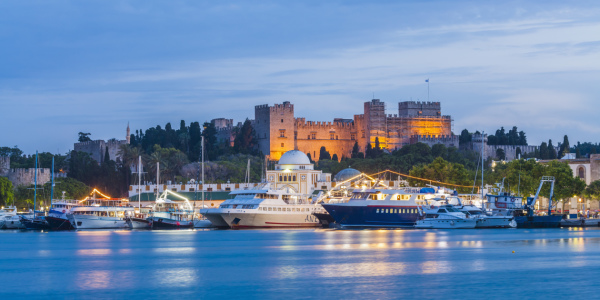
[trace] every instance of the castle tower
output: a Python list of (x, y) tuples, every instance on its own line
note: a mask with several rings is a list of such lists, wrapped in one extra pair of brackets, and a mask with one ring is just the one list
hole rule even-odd
[(130, 130), (129, 121), (127, 126), (126, 133), (126, 144), (130, 144)]
[(373, 99), (369, 102), (364, 102), (364, 111), (366, 130), (365, 129), (367, 143), (371, 143), (372, 146), (375, 146), (375, 142), (378, 137), (379, 143), (381, 148), (387, 148), (387, 129), (385, 109), (385, 103), (380, 101), (380, 99)]
[(255, 129), (258, 140), (259, 150), (265, 155), (269, 155), (271, 160), (278, 160), (285, 152), (296, 149), (295, 138), (295, 128), (294, 107), (288, 100), (280, 104), (274, 104), (274, 106), (269, 106), (268, 104), (255, 106)]

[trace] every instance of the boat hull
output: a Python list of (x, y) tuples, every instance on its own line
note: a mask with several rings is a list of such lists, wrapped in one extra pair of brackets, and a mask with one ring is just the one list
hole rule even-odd
[(335, 219), (328, 213), (324, 212), (319, 212), (321, 213), (313, 213), (314, 216), (318, 218), (321, 225), (325, 227), (329, 227), (330, 225), (335, 223)]
[(415, 228), (422, 229), (471, 229), (476, 227), (477, 221), (473, 219), (459, 219), (455, 220), (445, 219), (423, 219), (425, 220), (420, 220), (416, 222)]
[(521, 216), (515, 217), (517, 224), (517, 228), (555, 228), (559, 227), (563, 216), (557, 215), (551, 215), (549, 216)]
[(74, 228), (79, 229), (125, 229), (130, 227), (126, 222), (124, 218), (112, 217), (101, 217), (90, 215), (70, 215), (69, 221), (70, 220)]
[(151, 227), (151, 223), (147, 219), (135, 218), (128, 218), (126, 221), (130, 229), (150, 229)]
[(153, 229), (176, 229), (193, 228), (195, 224), (191, 221), (182, 221), (165, 218), (155, 217), (151, 217), (147, 219), (150, 221), (151, 227)]
[(476, 224), (476, 228), (513, 228), (517, 227), (517, 224), (515, 220), (514, 222), (514, 217), (494, 216), (488, 216), (484, 218), (482, 218), (477, 220)]
[(49, 216), (45, 218), (51, 230), (71, 230), (75, 229), (71, 224), (71, 223), (68, 219)]
[(0, 228), (5, 229), (24, 229), (25, 227), (21, 221), (20, 217), (18, 216), (13, 216), (11, 217), (6, 219), (2, 221), (3, 223), (2, 227), (0, 227)]
[[(387, 207), (377, 206), (356, 206), (344, 204), (323, 204), (323, 206), (335, 221), (338, 224), (343, 227), (372, 228), (413, 228), (418, 218), (417, 208), (413, 206), (391, 206)], [(403, 213), (376, 213), (382, 209), (388, 211), (392, 209), (397, 210), (408, 210), (411, 212)]]
[(600, 222), (600, 219), (585, 219), (581, 218), (579, 219), (565, 219), (561, 220), (560, 225), (562, 227), (598, 227)]
[(28, 219), (22, 218), (21, 222), (26, 229), (33, 230), (49, 230), (50, 228), (49, 224), (44, 220), (42, 219)]
[(195, 220), (194, 223), (194, 228), (212, 228), (214, 227), (210, 220)]
[(304, 213), (284, 213), (280, 214), (267, 212), (263, 213), (257, 212), (212, 212), (203, 214), (217, 227), (244, 228), (292, 228), (315, 227), (320, 227), (321, 225), (316, 217), (308, 212)]

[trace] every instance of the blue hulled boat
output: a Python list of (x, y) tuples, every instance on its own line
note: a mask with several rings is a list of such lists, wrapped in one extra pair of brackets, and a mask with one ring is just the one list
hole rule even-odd
[(343, 203), (321, 204), (342, 228), (412, 228), (415, 224), (419, 216), (418, 206), (427, 205), (427, 200), (435, 198), (444, 198), (448, 196), (447, 190), (431, 188), (422, 188), (406, 187), (408, 188), (388, 189), (355, 189), (351, 197), (348, 202)]

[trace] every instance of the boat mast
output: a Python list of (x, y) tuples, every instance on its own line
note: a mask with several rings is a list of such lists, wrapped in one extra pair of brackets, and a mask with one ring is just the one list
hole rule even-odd
[(53, 195), (54, 189), (54, 184), (55, 186), (54, 179), (54, 155), (52, 158), (52, 162), (51, 179), (51, 188), (50, 203), (50, 207), (52, 204)]
[(484, 184), (484, 133), (482, 130), (481, 138), (482, 136), (481, 149), (481, 201), (482, 209), (484, 209), (484, 203), (483, 205), (484, 199), (484, 194), (483, 190)]
[(141, 162), (141, 155), (139, 155), (138, 158), (138, 198), (139, 212), (141, 215)]
[(36, 149), (35, 171), (34, 180), (34, 217), (35, 219), (35, 211), (37, 203), (37, 175), (38, 157), (38, 152)]
[(201, 143), (201, 157), (202, 163), (201, 161), (202, 169), (202, 209), (204, 209), (204, 200), (205, 196), (204, 191), (205, 187), (204, 176), (204, 136), (202, 136)]
[(155, 200), (159, 199), (158, 198), (159, 192), (159, 162), (157, 162), (157, 171), (156, 178), (157, 176), (156, 181), (156, 196)]

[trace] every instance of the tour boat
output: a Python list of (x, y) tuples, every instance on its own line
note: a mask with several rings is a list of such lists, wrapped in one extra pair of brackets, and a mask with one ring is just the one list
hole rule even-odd
[(130, 229), (150, 229), (151, 227), (151, 223), (146, 217), (145, 219), (143, 214), (134, 214), (134, 215), (130, 217), (126, 217), (126, 222), (128, 225)]
[(107, 199), (86, 199), (84, 205), (71, 208), (71, 213), (67, 215), (68, 218), (75, 229), (116, 229), (129, 228), (129, 226), (126, 222), (126, 217), (132, 216), (134, 213), (134, 208), (130, 206), (127, 199)]
[[(152, 229), (169, 229), (190, 228), (194, 228), (193, 215), (193, 209), (191, 204), (188, 199), (174, 192), (167, 190), (165, 190), (156, 200), (151, 210), (147, 219)], [(166, 198), (170, 194), (182, 200), (183, 201), (174, 201)]]
[(312, 213), (318, 210), (318, 205), (312, 204), (307, 195), (298, 194), (286, 188), (282, 189), (270, 189), (270, 184), (266, 183), (254, 189), (250, 190), (239, 190), (229, 193), (235, 198), (224, 201), (217, 209), (204, 209), (200, 211), (215, 227), (226, 228), (267, 228), (282, 227), (286, 228), (311, 227), (317, 227), (321, 225), (318, 220)]
[(80, 206), (83, 202), (76, 200), (67, 200), (66, 201), (64, 191), (61, 200), (54, 200), (51, 205), (49, 212), (45, 219), (49, 226), (51, 230), (70, 230), (75, 229), (67, 217), (67, 215), (71, 213), (72, 208)]
[(343, 228), (378, 228), (413, 227), (418, 218), (419, 214), (417, 210), (417, 206), (426, 205), (428, 199), (447, 197), (448, 195), (447, 190), (430, 187), (425, 188), (407, 187), (394, 189), (389, 188), (377, 189), (353, 189), (351, 198), (347, 202), (339, 203), (323, 203), (322, 205), (335, 220), (337, 224)]
[(473, 218), (468, 218), (468, 216), (451, 205), (447, 204), (445, 205), (435, 206), (431, 208), (424, 207), (424, 218), (417, 221), (414, 227), (422, 229), (468, 229), (475, 228), (477, 224), (477, 219)]

